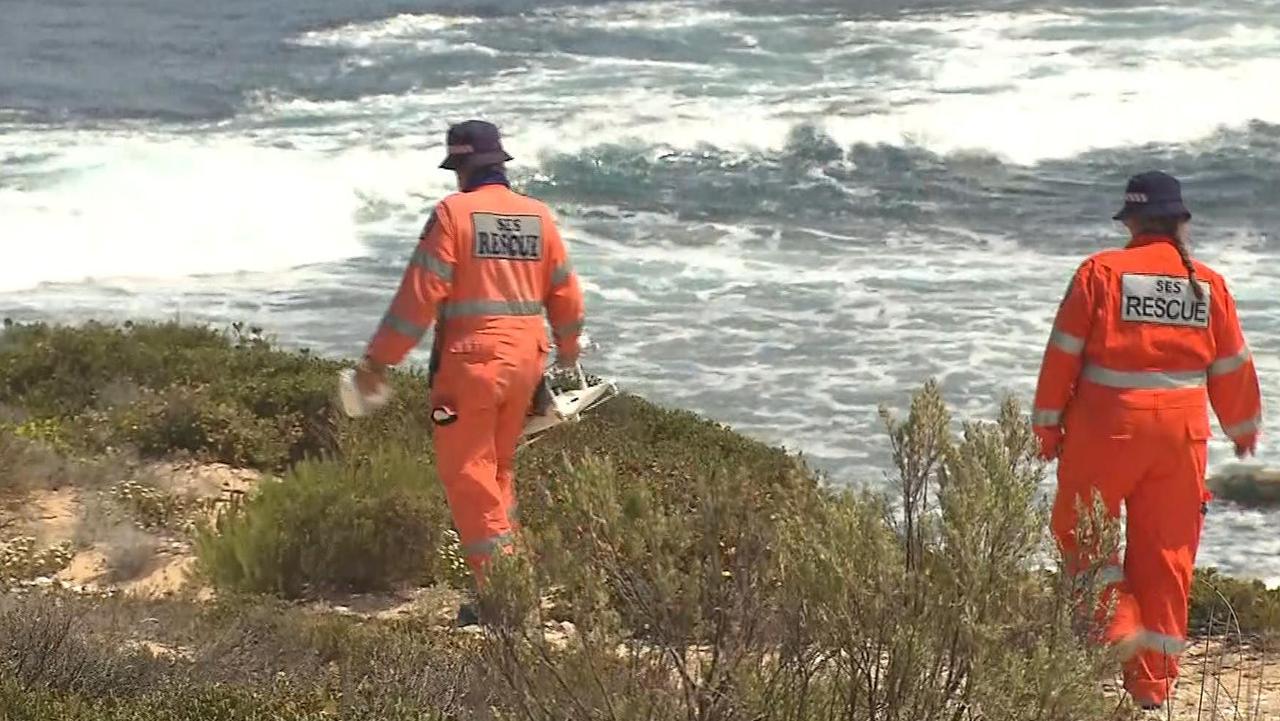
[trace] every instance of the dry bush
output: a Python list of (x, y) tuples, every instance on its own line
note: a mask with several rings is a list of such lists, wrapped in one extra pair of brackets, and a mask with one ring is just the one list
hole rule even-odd
[(82, 621), (75, 602), (64, 602), (55, 596), (38, 596), (11, 600), (0, 604), (0, 671), (0, 679), (10, 679), (24, 688), (77, 694), (116, 695), (147, 690), (162, 677), (165, 667), (148, 654), (120, 643), (118, 638), (94, 637)]
[(116, 502), (126, 509), (139, 526), (149, 530), (194, 533), (202, 519), (206, 519), (217, 504), (216, 499), (201, 499), (178, 495), (151, 484), (134, 480), (125, 480), (113, 486), (111, 493)]
[(0, 590), (12, 585), (39, 577), (51, 575), (64, 568), (74, 555), (70, 543), (65, 543), (49, 548), (41, 549), (37, 547), (36, 539), (29, 536), (20, 536), (0, 543)]
[(0, 423), (0, 499), (19, 499), (29, 492), (71, 486), (82, 488), (96, 488), (108, 482), (117, 471), (120, 462), (116, 457), (80, 458), (69, 454), (35, 434), (29, 434), (30, 426), (6, 426)]
[[(56, 593), (37, 593), (23, 599), (0, 598), (0, 717), (49, 721), (170, 721), (238, 721), (256, 718), (288, 720), (344, 718), (353, 721), (488, 719), (490, 696), (474, 643), (407, 622), (368, 622), (314, 614), (289, 605), (256, 599), (229, 599), (206, 608), (173, 601), (162, 604), (113, 597), (93, 601)], [(173, 648), (173, 653), (154, 653), (160, 647)]]
[(138, 578), (152, 565), (161, 544), (157, 538), (128, 524), (122, 524), (115, 527), (102, 539), (108, 574), (106, 580), (111, 583), (120, 583)]

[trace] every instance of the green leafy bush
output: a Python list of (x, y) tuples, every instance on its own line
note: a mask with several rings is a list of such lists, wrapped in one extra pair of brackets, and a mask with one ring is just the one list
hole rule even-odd
[(404, 581), (425, 581), (440, 575), (438, 548), (450, 524), (443, 498), (422, 459), (401, 449), (384, 449), (366, 459), (306, 461), (296, 464), (280, 482), (265, 482), (243, 504), (229, 507), (214, 526), (200, 530), (196, 544), (201, 563), (218, 586), (295, 597), (309, 591), (365, 591), (385, 589)]
[(81, 446), (81, 450), (96, 452), (124, 443), (136, 446), (146, 455), (161, 456), (181, 450), (214, 460), (276, 470), (288, 462), (334, 450), (339, 443), (331, 402), (338, 363), (305, 353), (275, 350), (256, 328), (247, 333), (237, 324), (229, 334), (208, 328), (165, 323), (112, 326), (90, 323), (83, 326), (11, 325), (0, 333), (0, 403), (22, 409), (40, 428), (57, 430), (56, 439)]
[(633, 395), (624, 394), (602, 406), (580, 422), (549, 431), (545, 438), (519, 452), (515, 462), (522, 523), (537, 531), (557, 524), (565, 503), (573, 502), (570, 481), (573, 471), (564, 461), (576, 461), (589, 456), (608, 460), (619, 489), (644, 490), (664, 504), (688, 505), (691, 485), (711, 467), (723, 466), (741, 469), (743, 486), (752, 488), (751, 493), (765, 502), (798, 485), (816, 489), (819, 485), (818, 478), (799, 457), (734, 432), (725, 425), (707, 420), (689, 412), (662, 408)]
[(1239, 580), (1224, 576), (1215, 569), (1197, 569), (1192, 589), (1190, 613), (1190, 627), (1194, 633), (1253, 639), (1261, 637), (1273, 639), (1280, 638), (1280, 588), (1269, 589), (1259, 580)]
[(240, 467), (275, 468), (283, 466), (303, 433), (290, 416), (278, 418), (256, 416), (246, 406), (214, 399), (207, 388), (177, 388), (162, 392), (146, 392), (138, 402), (116, 410), (103, 419), (108, 445), (129, 444), (146, 456), (160, 457), (179, 451), (186, 451)]
[[(559, 476), (555, 510), (532, 533), (537, 559), (518, 557), (499, 562), (483, 599), (493, 628), (488, 657), (509, 688), (519, 715), (534, 719), (606, 717), (720, 719), (1101, 719), (1115, 711), (1097, 691), (1107, 671), (1104, 657), (1078, 632), (1074, 591), (1040, 566), (1053, 544), (1036, 490), (1043, 476), (1032, 435), (1015, 404), (1007, 404), (996, 424), (966, 424), (957, 439), (937, 387), (930, 383), (916, 398), (904, 423), (885, 416), (899, 471), (899, 513), (886, 495), (830, 494), (793, 466), (747, 443), (736, 443), (737, 455), (710, 453), (731, 443), (710, 427), (674, 424), (703, 455), (700, 465), (654, 453), (645, 467), (591, 459), (569, 464)], [(554, 594), (576, 625), (577, 641), (560, 651), (535, 629), (547, 621), (540, 597)]]

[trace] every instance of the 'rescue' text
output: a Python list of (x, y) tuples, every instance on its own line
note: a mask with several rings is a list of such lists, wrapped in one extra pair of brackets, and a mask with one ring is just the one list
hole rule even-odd
[(1209, 327), (1209, 313), (1210, 285), (1203, 281), (1197, 281), (1205, 293), (1203, 299), (1197, 298), (1188, 278), (1158, 275), (1124, 274), (1122, 280), (1121, 316), (1124, 321), (1203, 328)]
[(472, 217), (474, 234), (473, 255), (478, 258), (530, 261), (542, 260), (543, 242), (541, 219), (538, 215), (502, 215), (487, 213), (474, 213)]

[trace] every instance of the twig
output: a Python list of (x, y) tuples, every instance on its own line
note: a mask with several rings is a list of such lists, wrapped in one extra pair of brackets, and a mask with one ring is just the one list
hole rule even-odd
[(1210, 648), (1214, 625), (1216, 617), (1216, 606), (1212, 606), (1210, 610), (1209, 628), (1205, 638), (1205, 647), (1204, 660), (1201, 666), (1201, 672), (1202, 676), (1201, 680), (1200, 695), (1197, 710), (1197, 721), (1201, 721), (1204, 705), (1204, 698), (1208, 675), (1208, 664), (1210, 660)]

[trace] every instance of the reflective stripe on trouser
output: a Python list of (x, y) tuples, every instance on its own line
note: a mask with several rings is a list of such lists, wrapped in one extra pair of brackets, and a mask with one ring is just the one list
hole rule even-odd
[(433, 438), (437, 460), (437, 467), (467, 561), (479, 585), (484, 584), (484, 569), (495, 553), (509, 550), (514, 537), (515, 488), (511, 467), (517, 443), (537, 381), (541, 378), (545, 355), (534, 341), (495, 346), (514, 349), (495, 356), (489, 352), (470, 360), (467, 354), (445, 354), (432, 388), (432, 404), (452, 406), (458, 417), (452, 424), (435, 427)]
[(1106, 642), (1119, 643), (1133, 653), (1125, 663), (1127, 688), (1135, 697), (1151, 703), (1163, 702), (1178, 672), (1178, 652), (1187, 633), (1188, 598), (1203, 520), (1202, 507), (1208, 496), (1203, 484), (1209, 427), (1205, 408), (1128, 409), (1081, 396), (1068, 412), (1067, 424), (1075, 430), (1066, 434), (1058, 469), (1058, 489), (1052, 516), (1052, 529), (1069, 561), (1090, 556), (1090, 549), (1078, 547), (1075, 534), (1077, 497), (1088, 507), (1091, 491), (1100, 491), (1109, 516), (1118, 517), (1123, 504), (1127, 518), (1122, 583), (1114, 587), (1115, 611), (1107, 620), (1103, 635)]

